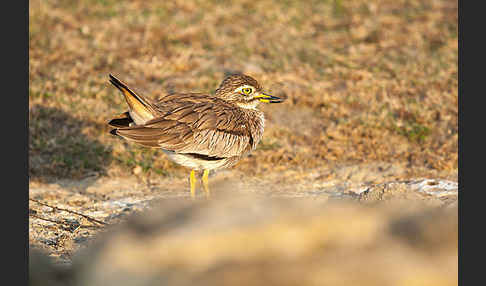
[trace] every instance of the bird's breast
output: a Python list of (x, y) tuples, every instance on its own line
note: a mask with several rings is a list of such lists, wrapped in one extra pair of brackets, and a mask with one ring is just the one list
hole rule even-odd
[(264, 129), (264, 125), (265, 121), (263, 112), (256, 110), (255, 110), (251, 112), (247, 118), (247, 122), (245, 123), (247, 126), (251, 140), (250, 141), (251, 149), (248, 151), (251, 151), (255, 149), (261, 139), (263, 135)]

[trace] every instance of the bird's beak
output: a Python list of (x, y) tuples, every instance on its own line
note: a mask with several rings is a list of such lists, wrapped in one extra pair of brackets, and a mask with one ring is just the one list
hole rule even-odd
[(278, 97), (263, 93), (262, 91), (261, 93), (260, 93), (253, 98), (255, 98), (259, 99), (260, 102), (269, 103), (279, 103), (283, 101), (284, 100)]

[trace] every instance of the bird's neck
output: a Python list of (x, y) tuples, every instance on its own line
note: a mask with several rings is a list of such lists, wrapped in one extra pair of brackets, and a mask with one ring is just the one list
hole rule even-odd
[(257, 110), (256, 107), (258, 106), (259, 102), (258, 100), (254, 100), (252, 101), (243, 102), (239, 102), (233, 103), (236, 105), (241, 108), (243, 108), (253, 110)]

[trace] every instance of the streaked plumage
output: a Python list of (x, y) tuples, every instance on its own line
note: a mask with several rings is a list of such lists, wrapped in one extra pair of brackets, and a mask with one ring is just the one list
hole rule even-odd
[[(226, 77), (213, 95), (198, 93), (175, 93), (167, 95), (155, 100), (143, 97), (131, 90), (122, 82), (110, 74), (110, 82), (120, 90), (125, 97), (130, 110), (110, 120), (109, 124), (115, 128), (110, 133), (120, 136), (128, 140), (147, 147), (160, 148), (174, 161), (193, 170), (209, 170), (233, 166), (245, 155), (255, 149), (263, 134), (264, 126), (264, 114), (255, 107), (260, 101), (267, 102), (282, 102), (279, 98), (264, 94), (261, 87), (257, 81), (249, 76), (239, 74)], [(191, 180), (191, 195), (193, 188)]]

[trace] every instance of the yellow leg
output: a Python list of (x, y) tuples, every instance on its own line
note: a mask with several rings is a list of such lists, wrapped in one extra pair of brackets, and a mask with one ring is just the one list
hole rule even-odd
[(205, 169), (203, 173), (202, 180), (204, 189), (206, 193), (206, 197), (208, 198), (210, 197), (210, 193), (208, 184), (208, 180), (209, 170)]
[(196, 179), (195, 172), (193, 169), (190, 174), (190, 188), (191, 198), (194, 199), (195, 199), (196, 183)]

